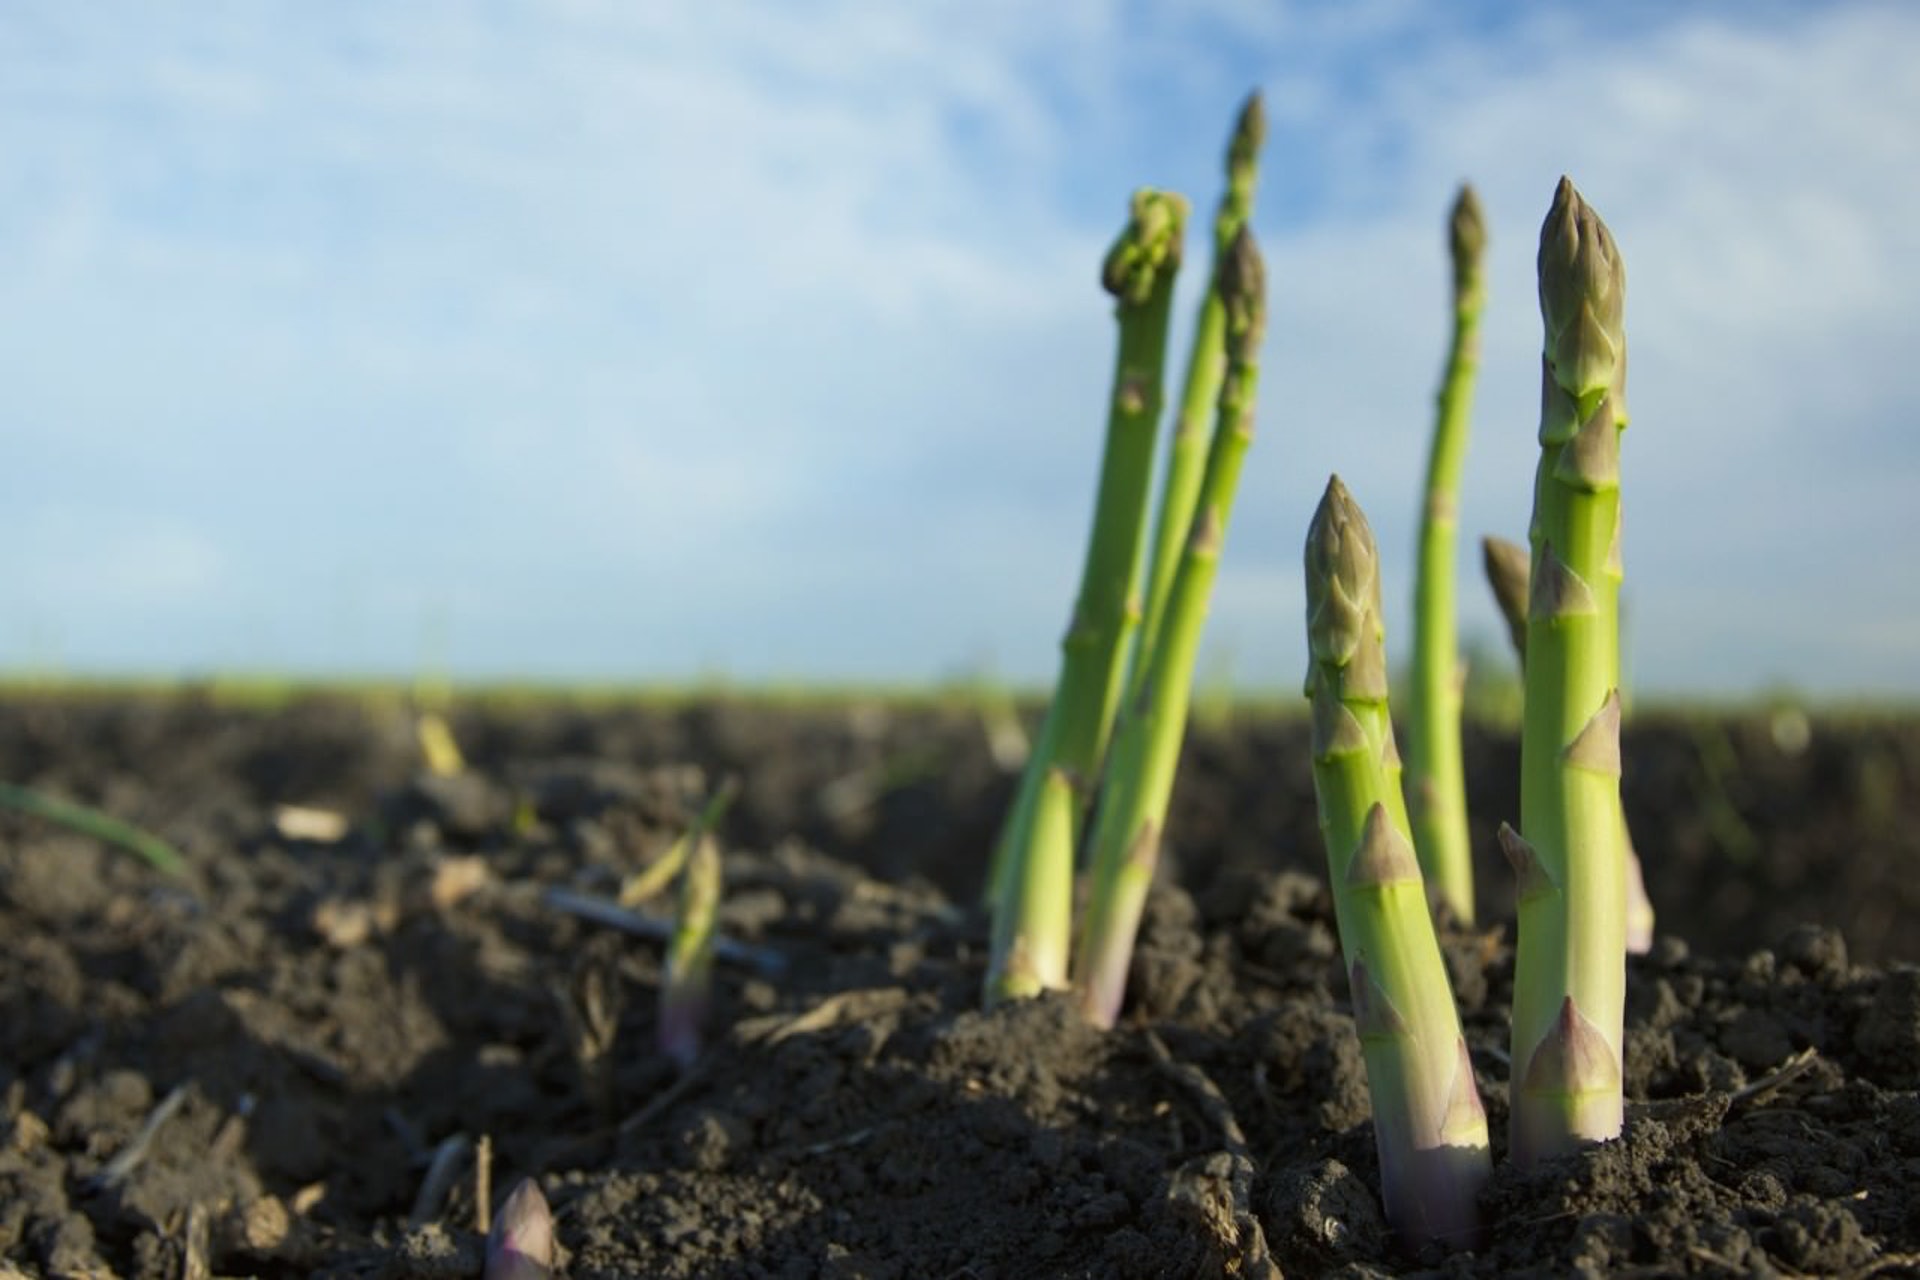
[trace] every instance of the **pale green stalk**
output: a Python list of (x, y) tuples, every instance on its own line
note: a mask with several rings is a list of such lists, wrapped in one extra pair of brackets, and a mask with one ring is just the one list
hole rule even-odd
[[(1485, 573), (1509, 631), (1516, 654), (1524, 671), (1531, 557), (1525, 547), (1490, 535), (1482, 539)], [(1627, 949), (1630, 954), (1646, 954), (1651, 950), (1658, 918), (1645, 887), (1643, 870), (1622, 810), (1621, 822), (1626, 841), (1627, 873)]]
[[(1043, 731), (1032, 754), (996, 853), (991, 878), (995, 921), (986, 987), (987, 1002), (1066, 986), (1073, 860), (1087, 797), (1098, 779), (1125, 674), (1125, 655), (1139, 621), (1140, 563), (1156, 427), (1163, 409), (1165, 361), (1172, 299), (1188, 206), (1180, 196), (1144, 189), (1133, 196), (1130, 222), (1105, 259), (1102, 283), (1116, 297), (1119, 340), (1098, 498), (1077, 600), (1062, 646), (1062, 669)], [(1066, 802), (1046, 794), (1066, 788)]]
[(1336, 476), (1330, 482), (1309, 530), (1305, 556), (1314, 780), (1339, 930), (1371, 1096), (1387, 1218), (1414, 1246), (1433, 1240), (1471, 1247), (1480, 1228), (1476, 1196), (1490, 1174), (1487, 1126), (1413, 847), (1389, 709), (1378, 552), (1364, 515)]
[(1619, 791), (1618, 594), (1622, 575), (1619, 551), (1619, 437), (1624, 418), (1624, 269), (1605, 225), (1563, 177), (1542, 230), (1538, 266), (1545, 339), (1540, 460), (1535, 482), (1522, 744), (1521, 836), (1503, 827), (1502, 846), (1517, 870), (1519, 903), (1512, 1024), (1512, 1154), (1524, 1164), (1619, 1134), (1622, 1116), (1627, 870)]
[(1469, 433), (1470, 410), (1478, 364), (1479, 328), (1485, 297), (1483, 265), (1487, 232), (1478, 201), (1470, 185), (1461, 188), (1450, 218), (1454, 318), (1450, 350), (1436, 404), (1436, 420), (1428, 459), (1415, 591), (1415, 620), (1407, 766), (1407, 783), (1415, 845), (1426, 880), (1455, 918), (1467, 924), (1474, 920), (1474, 891), (1461, 739), (1462, 672), (1456, 635), (1455, 566), (1458, 493)]
[(1151, 639), (1146, 675), (1122, 719), (1102, 789), (1092, 837), (1092, 883), (1076, 959), (1075, 985), (1089, 1019), (1102, 1028), (1113, 1025), (1123, 998), (1131, 953), (1154, 867), (1187, 722), (1195, 662), (1244, 456), (1252, 437), (1259, 348), (1265, 326), (1265, 270), (1249, 229), (1244, 224), (1220, 264), (1216, 286), (1225, 308), (1227, 367), (1219, 395), (1212, 442), (1190, 530), (1181, 553), (1160, 632)]
[(1133, 654), (1129, 694), (1136, 695), (1146, 677), (1152, 643), (1158, 638), (1176, 570), (1190, 529), (1210, 450), (1211, 426), (1226, 365), (1226, 312), (1218, 290), (1219, 267), (1250, 218), (1257, 179), (1259, 152), (1265, 140), (1266, 124), (1261, 95), (1255, 90), (1242, 105), (1225, 157), (1226, 187), (1214, 221), (1214, 261), (1190, 348), (1179, 414), (1173, 426), (1151, 548), (1150, 566), (1140, 637)]
[(699, 1058), (709, 1009), (717, 911), (721, 894), (721, 868), (717, 840), (710, 834), (702, 834), (696, 841), (682, 875), (674, 933), (668, 944), (661, 985), (657, 1033), (658, 1048), (684, 1070)]

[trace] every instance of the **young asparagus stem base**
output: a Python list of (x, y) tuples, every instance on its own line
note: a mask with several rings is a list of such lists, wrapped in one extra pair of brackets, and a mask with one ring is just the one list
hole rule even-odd
[(1434, 1240), (1469, 1246), (1479, 1234), (1477, 1195), (1490, 1173), (1487, 1127), (1412, 845), (1389, 709), (1377, 552), (1366, 519), (1337, 476), (1329, 484), (1309, 532), (1306, 564), (1315, 789), (1341, 941), (1348, 965), (1355, 1019), (1366, 1061), (1388, 1220), (1415, 1245)]
[[(1073, 884), (1072, 857), (1040, 857), (1029, 854), (1010, 863), (1011, 881), (1003, 908), (994, 912), (991, 951), (993, 963), (988, 990), (989, 1002), (1012, 998), (1029, 998), (1065, 985), (1068, 973)], [(1079, 802), (1077, 792), (1066, 772), (1054, 767), (1047, 772), (1027, 823), (1035, 848), (1072, 849)]]

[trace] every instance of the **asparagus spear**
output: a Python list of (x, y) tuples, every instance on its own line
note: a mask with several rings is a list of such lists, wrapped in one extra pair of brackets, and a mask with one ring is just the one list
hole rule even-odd
[(1413, 849), (1389, 709), (1377, 547), (1363, 514), (1338, 476), (1331, 479), (1311, 525), (1306, 546), (1306, 583), (1315, 787), (1337, 918), (1372, 1099), (1385, 1205), (1390, 1222), (1416, 1245), (1431, 1239), (1469, 1245), (1478, 1230), (1477, 1193), (1490, 1174), (1487, 1127)]
[(1426, 878), (1457, 919), (1470, 924), (1474, 918), (1474, 893), (1461, 744), (1462, 674), (1457, 646), (1454, 572), (1457, 499), (1478, 360), (1479, 326), (1485, 298), (1483, 262), (1487, 232), (1477, 197), (1470, 186), (1462, 186), (1450, 217), (1454, 323), (1451, 345), (1437, 403), (1436, 421), (1428, 461), (1415, 593), (1415, 620), (1407, 783), (1416, 849)]
[(717, 841), (709, 832), (702, 832), (695, 842), (681, 877), (679, 903), (674, 932), (668, 944), (660, 994), (657, 1037), (658, 1048), (684, 1070), (699, 1057), (710, 998), (715, 936), (715, 918), (721, 893), (721, 868)]
[[(1482, 539), (1485, 573), (1508, 628), (1518, 658), (1524, 670), (1526, 643), (1527, 605), (1531, 563), (1527, 549), (1504, 539), (1489, 536)], [(1645, 886), (1643, 870), (1622, 810), (1621, 822), (1626, 842), (1627, 872), (1627, 949), (1630, 954), (1645, 954), (1651, 950), (1657, 918)]]
[(1627, 872), (1619, 793), (1618, 593), (1621, 580), (1619, 549), (1619, 437), (1624, 418), (1621, 382), (1625, 358), (1623, 265), (1609, 231), (1564, 177), (1541, 232), (1538, 268), (1545, 341), (1540, 457), (1534, 491), (1531, 586), (1526, 641), (1520, 836), (1503, 827), (1502, 844), (1519, 877), (1516, 983), (1512, 1021), (1512, 1152), (1522, 1164), (1618, 1134), (1622, 1118), (1622, 1061)]
[(513, 1189), (494, 1218), (487, 1238), (483, 1280), (545, 1280), (552, 1275), (555, 1254), (552, 1216), (548, 1203), (536, 1182), (524, 1178)]
[(1209, 429), (1225, 370), (1226, 311), (1218, 290), (1218, 269), (1251, 215), (1260, 151), (1265, 139), (1266, 123), (1262, 98), (1257, 90), (1248, 96), (1240, 110), (1225, 158), (1227, 184), (1214, 221), (1214, 267), (1211, 286), (1205, 293), (1186, 368), (1180, 412), (1174, 424), (1151, 547), (1150, 570), (1139, 642), (1134, 651), (1128, 694), (1137, 695), (1146, 676), (1151, 646), (1157, 639), (1183, 546), (1189, 532), (1209, 451)]
[(1092, 836), (1092, 886), (1076, 960), (1075, 984), (1089, 1019), (1102, 1028), (1114, 1024), (1124, 993), (1129, 960), (1154, 867), (1186, 726), (1196, 656), (1242, 464), (1253, 433), (1254, 400), (1266, 307), (1264, 266), (1249, 229), (1243, 224), (1219, 265), (1215, 287), (1224, 306), (1227, 367), (1218, 398), (1215, 427), (1191, 527), (1179, 559), (1160, 631), (1153, 639), (1143, 681), (1118, 729)]
[[(1178, 195), (1143, 189), (1133, 196), (1129, 223), (1104, 260), (1103, 285), (1117, 299), (1119, 342), (1096, 511), (1073, 617), (1062, 643), (1062, 667), (1053, 702), (997, 847), (990, 882), (995, 920), (986, 989), (987, 1002), (1065, 986), (1072, 863), (1087, 796), (1098, 778), (1124, 677), (1127, 646), (1139, 622), (1139, 564), (1156, 426), (1163, 408), (1165, 359), (1174, 282), (1179, 267), (1187, 205)], [(1070, 793), (1067, 804), (1046, 794), (1064, 785)]]

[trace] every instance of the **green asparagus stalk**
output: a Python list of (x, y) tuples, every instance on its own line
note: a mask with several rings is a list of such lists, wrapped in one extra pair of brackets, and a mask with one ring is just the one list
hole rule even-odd
[(1259, 152), (1265, 141), (1266, 123), (1262, 97), (1256, 90), (1244, 101), (1225, 156), (1226, 186), (1214, 222), (1214, 263), (1210, 286), (1204, 296), (1186, 367), (1180, 411), (1173, 427), (1151, 547), (1150, 568), (1141, 627), (1133, 656), (1129, 695), (1137, 695), (1146, 677), (1151, 644), (1157, 639), (1197, 500), (1209, 453), (1211, 424), (1225, 370), (1226, 311), (1217, 286), (1219, 267), (1250, 218), (1257, 179)]
[(1152, 639), (1145, 677), (1119, 727), (1101, 795), (1092, 838), (1092, 885), (1076, 961), (1075, 985), (1088, 1018), (1099, 1027), (1110, 1027), (1118, 1015), (1138, 925), (1157, 857), (1169, 799), (1186, 728), (1196, 656), (1244, 457), (1253, 434), (1259, 348), (1264, 332), (1266, 309), (1264, 266), (1249, 229), (1243, 224), (1219, 265), (1215, 287), (1224, 307), (1227, 366), (1220, 390), (1212, 441), (1191, 527), (1179, 559), (1160, 632)]
[(1305, 548), (1314, 780), (1338, 923), (1372, 1102), (1388, 1219), (1411, 1243), (1471, 1244), (1478, 1230), (1477, 1193), (1490, 1174), (1487, 1126), (1414, 852), (1390, 716), (1377, 548), (1364, 515), (1338, 477), (1333, 477), (1315, 514)]
[(554, 1258), (553, 1221), (548, 1203), (536, 1182), (524, 1178), (513, 1189), (494, 1218), (487, 1239), (483, 1280), (547, 1280), (553, 1274)]
[(995, 920), (985, 995), (988, 1003), (1066, 986), (1073, 858), (1087, 800), (1103, 762), (1124, 678), (1126, 648), (1138, 625), (1140, 563), (1156, 426), (1163, 408), (1165, 362), (1173, 288), (1180, 261), (1187, 205), (1178, 195), (1142, 189), (1133, 196), (1130, 222), (1105, 258), (1102, 283), (1116, 299), (1119, 336), (1105, 448), (1093, 526), (1074, 612), (1062, 645), (1062, 667), (1053, 702), (1000, 839), (990, 880)]
[(667, 950), (661, 988), (657, 1032), (658, 1048), (684, 1070), (699, 1058), (709, 1005), (715, 936), (715, 919), (721, 894), (721, 869), (717, 840), (709, 833), (703, 833), (694, 845), (682, 876), (675, 928)]
[(1451, 345), (1437, 401), (1436, 421), (1428, 461), (1415, 593), (1415, 620), (1407, 781), (1416, 850), (1424, 873), (1439, 899), (1462, 923), (1474, 920), (1474, 891), (1461, 742), (1462, 673), (1457, 643), (1454, 571), (1458, 491), (1469, 431), (1469, 418), (1478, 362), (1479, 328), (1485, 297), (1484, 277), (1485, 223), (1472, 187), (1462, 186), (1450, 218), (1454, 321)]
[(1522, 742), (1521, 835), (1503, 827), (1501, 845), (1516, 869), (1519, 897), (1515, 995), (1512, 1019), (1512, 1153), (1523, 1164), (1619, 1134), (1621, 1119), (1627, 872), (1619, 789), (1618, 595), (1622, 574), (1619, 553), (1619, 437), (1624, 418), (1621, 382), (1625, 358), (1623, 265), (1609, 231), (1564, 177), (1541, 232), (1538, 266), (1545, 346), (1539, 464), (1535, 480)]
[[(1483, 539), (1483, 553), (1486, 575), (1509, 631), (1514, 648), (1523, 669), (1525, 664), (1527, 609), (1530, 574), (1530, 556), (1525, 548), (1504, 539), (1489, 536)], [(1627, 949), (1630, 954), (1645, 954), (1651, 950), (1657, 921), (1655, 910), (1645, 887), (1643, 870), (1622, 810), (1621, 822), (1626, 841), (1627, 871)]]

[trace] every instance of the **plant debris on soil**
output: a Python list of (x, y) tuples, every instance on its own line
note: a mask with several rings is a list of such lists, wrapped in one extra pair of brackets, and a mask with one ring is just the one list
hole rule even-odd
[[(1062, 998), (979, 1011), (987, 923), (974, 898), (1011, 784), (972, 711), (869, 703), (795, 709), (719, 700), (675, 706), (458, 708), (451, 720), (470, 767), (452, 778), (420, 773), (410, 717), (366, 701), (310, 697), (274, 711), (228, 709), (193, 693), (170, 697), (13, 697), (0, 714), (0, 779), (93, 806), (152, 831), (187, 857), (181, 878), (31, 815), (0, 813), (0, 1277), (478, 1276), (485, 1201), (531, 1175), (553, 1205), (565, 1276), (581, 1277), (1742, 1276), (1920, 1276), (1920, 936), (1920, 723), (1814, 721), (1803, 741), (1756, 717), (1649, 719), (1628, 731), (1626, 800), (1661, 923), (1658, 945), (1630, 963), (1625, 1137), (1525, 1173), (1498, 1165), (1477, 1252), (1408, 1256), (1384, 1229), (1366, 1093), (1314, 823), (1303, 723), (1267, 717), (1196, 732), (1182, 770), (1163, 873), (1148, 906), (1120, 1027), (1095, 1033)], [(711, 1044), (684, 1073), (653, 1049), (662, 945), (564, 909), (567, 893), (605, 900), (684, 831), (712, 786), (734, 773), (743, 787), (723, 826), (725, 885)], [(1486, 930), (1445, 932), (1447, 956), (1500, 1159), (1504, 1151), (1510, 908), (1490, 855), (1480, 870)], [(1515, 740), (1480, 731), (1468, 743), (1477, 850), (1515, 806)]]

